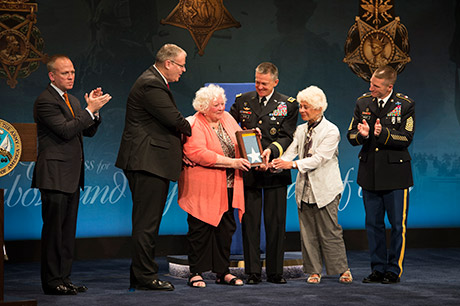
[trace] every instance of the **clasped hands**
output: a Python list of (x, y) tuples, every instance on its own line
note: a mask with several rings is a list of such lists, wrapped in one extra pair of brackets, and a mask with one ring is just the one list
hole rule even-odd
[[(362, 123), (359, 123), (357, 127), (358, 131), (363, 137), (367, 138), (369, 135), (370, 128), (366, 120), (364, 119), (363, 118)], [(382, 126), (380, 122), (380, 119), (377, 119), (375, 124), (374, 127), (374, 136), (379, 136), (381, 132), (382, 128)]]
[(104, 94), (101, 87), (98, 87), (90, 92), (89, 94), (87, 93), (86, 92), (84, 97), (86, 101), (88, 110), (95, 115), (98, 115), (99, 110), (113, 97), (108, 93)]

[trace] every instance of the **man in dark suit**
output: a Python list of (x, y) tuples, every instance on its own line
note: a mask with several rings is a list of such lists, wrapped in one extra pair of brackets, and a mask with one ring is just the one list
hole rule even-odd
[[(261, 282), (260, 239), (261, 216), (263, 207), (266, 238), (266, 265), (267, 281), (282, 284), (287, 282), (283, 276), (284, 246), (287, 196), (287, 186), (292, 182), (290, 170), (283, 170), (277, 173), (272, 171), (259, 171), (267, 169), (254, 169), (244, 173), (245, 197), (245, 212), (242, 222), (243, 244), (245, 267), (245, 273), (248, 274), (247, 284), (257, 284)], [(273, 63), (265, 62), (256, 67), (255, 78), (255, 91), (237, 95), (235, 102), (229, 111), (243, 129), (260, 128), (262, 135), (261, 143), (264, 150), (262, 156), (268, 161), (280, 157), (292, 141), (298, 117), (298, 105), (295, 99), (282, 94), (274, 90), (278, 83), (278, 69)]]
[(80, 192), (80, 188), (84, 189), (84, 169), (83, 136), (91, 137), (95, 134), (100, 123), (99, 111), (112, 97), (107, 94), (103, 95), (100, 87), (84, 95), (87, 105), (86, 109), (82, 109), (77, 98), (67, 93), (73, 86), (75, 78), (75, 69), (70, 59), (63, 55), (56, 55), (51, 57), (47, 64), (48, 74), (51, 82), (45, 91), (40, 94), (34, 105), (34, 119), (37, 124), (38, 142), (38, 155), (33, 174), (32, 188), (40, 188), (42, 204), (42, 214), (43, 224), (41, 242), (41, 278), (44, 294), (63, 295), (73, 295), (87, 290), (86, 286), (76, 286), (71, 282), (70, 277), (74, 251), (77, 215)]
[[(397, 75), (396, 71), (390, 66), (383, 66), (375, 71), (370, 80), (370, 93), (365, 94), (357, 100), (352, 121), (347, 134), (348, 141), (354, 146), (363, 145), (359, 154), (359, 166), (357, 182), (362, 188), (366, 219), (366, 226), (371, 262), (372, 273), (362, 281), (366, 283), (381, 283), (390, 284), (399, 282), (403, 271), (406, 240), (408, 206), (409, 202), (409, 187), (413, 185), (410, 157), (408, 147), (412, 141), (414, 135), (415, 119), (415, 102), (403, 94), (395, 93), (393, 89)], [(387, 253), (385, 225), (384, 220), (386, 212), (391, 226), (391, 237), (389, 253)]]
[(183, 72), (185, 72), (186, 52), (178, 46), (171, 44), (166, 44), (157, 52), (155, 64), (146, 70), (136, 81), (131, 89), (127, 103), (125, 125), (117, 160), (115, 165), (123, 170), (128, 180), (132, 196), (133, 205), (132, 216), (132, 239), (133, 247), (130, 274), (130, 287), (145, 290), (174, 290), (174, 286), (169, 281), (162, 281), (157, 278), (158, 266), (155, 260), (155, 245), (164, 207), (168, 194), (170, 181), (177, 181), (181, 172), (182, 162), (182, 153), (181, 136), (191, 136), (191, 126), (179, 111), (169, 88), (169, 83), (178, 81)]

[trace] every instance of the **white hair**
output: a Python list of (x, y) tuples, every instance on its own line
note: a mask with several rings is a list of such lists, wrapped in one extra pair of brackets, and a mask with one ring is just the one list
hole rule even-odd
[(196, 92), (195, 97), (192, 103), (195, 110), (201, 113), (205, 113), (209, 109), (211, 102), (215, 101), (217, 98), (222, 97), (224, 104), (227, 100), (225, 94), (225, 92), (223, 88), (219, 86), (214, 84), (209, 85), (201, 88)]
[(328, 104), (327, 101), (326, 96), (322, 90), (318, 87), (313, 85), (311, 85), (298, 93), (296, 98), (299, 104), (302, 102), (306, 102), (307, 103), (315, 109), (319, 109), (320, 108), (322, 109), (322, 113), (324, 113), (327, 108)]

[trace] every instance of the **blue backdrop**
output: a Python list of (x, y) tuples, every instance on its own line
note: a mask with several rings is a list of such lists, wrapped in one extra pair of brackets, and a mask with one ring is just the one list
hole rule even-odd
[[(204, 56), (199, 56), (193, 40), (186, 29), (159, 25), (159, 20), (166, 17), (176, 5), (177, 1), (128, 1), (124, 0), (96, 1), (45, 0), (39, 1), (38, 26), (45, 41), (45, 53), (67, 53), (74, 62), (77, 79), (72, 93), (83, 101), (83, 94), (100, 85), (114, 97), (101, 111), (103, 123), (95, 137), (85, 139), (86, 189), (82, 192), (77, 231), (77, 237), (128, 236), (131, 230), (131, 198), (126, 178), (114, 165), (123, 129), (126, 101), (131, 86), (139, 75), (153, 63), (154, 55), (160, 46), (167, 42), (177, 43), (188, 52), (186, 72), (178, 83), (170, 84), (179, 108), (186, 117), (194, 113), (191, 103), (195, 92), (204, 84), (210, 82), (223, 83), (254, 82), (254, 68), (262, 61), (273, 61), (280, 70), (279, 91), (292, 96), (313, 83), (325, 91), (329, 104), (326, 116), (340, 128), (342, 139), (339, 148), (339, 161), (345, 189), (340, 205), (339, 220), (344, 229), (364, 229), (364, 213), (360, 189), (356, 182), (359, 148), (350, 147), (345, 137), (357, 97), (368, 90), (368, 84), (354, 75), (343, 61), (343, 47), (348, 31), (357, 16), (359, 1), (320, 0), (224, 1), (226, 7), (242, 27), (216, 31), (205, 50)], [(416, 101), (416, 132), (410, 151), (412, 156), (415, 186), (411, 189), (408, 228), (460, 227), (460, 159), (459, 155), (460, 135), (458, 115), (460, 111), (460, 49), (456, 1), (452, 0), (439, 1), (397, 0), (395, 11), (409, 31), (411, 61), (397, 79), (396, 91), (405, 93)], [(5, 189), (5, 240), (39, 239), (41, 228), (41, 207), (39, 190), (30, 190), (32, 163), (20, 163), (14, 171), (0, 179), (0, 187)], [(39, 69), (12, 89), (0, 78), (0, 118), (10, 122), (33, 122), (32, 109), (35, 99), (49, 83), (45, 66), (41, 64)], [(160, 230), (160, 234), (185, 234), (187, 230), (186, 215), (177, 204), (177, 185), (172, 183)], [(288, 193), (287, 231), (299, 231), (293, 184)], [(233, 103), (235, 92), (228, 93), (228, 107)]]

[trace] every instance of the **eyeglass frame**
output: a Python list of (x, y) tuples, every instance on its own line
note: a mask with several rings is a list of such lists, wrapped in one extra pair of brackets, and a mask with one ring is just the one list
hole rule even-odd
[(181, 68), (186, 69), (186, 65), (185, 64), (183, 65), (180, 64), (171, 59), (170, 60), (171, 62), (175, 64)]

